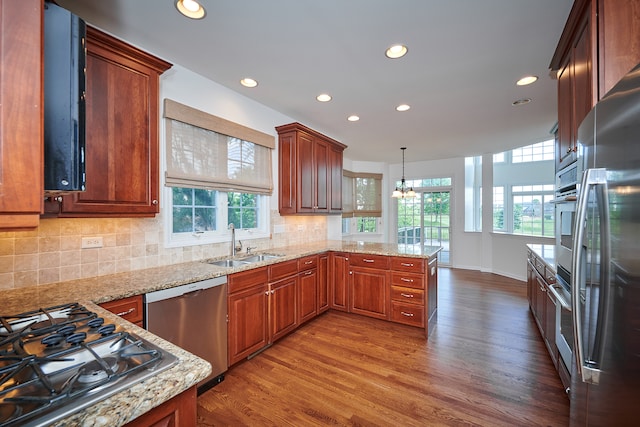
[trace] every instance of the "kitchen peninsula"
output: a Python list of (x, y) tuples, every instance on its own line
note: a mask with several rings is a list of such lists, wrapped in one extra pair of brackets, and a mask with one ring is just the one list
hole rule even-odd
[[(324, 258), (326, 262), (317, 268), (325, 271), (317, 274), (318, 295), (324, 294), (327, 300), (326, 307), (385, 319), (424, 328), (426, 337), (434, 327), (437, 319), (437, 257), (440, 247), (415, 248), (410, 245), (331, 241), (305, 245), (269, 248), (259, 251), (279, 256), (267, 260), (231, 267), (219, 267), (204, 260), (53, 284), (1, 291), (3, 314), (23, 312), (41, 307), (79, 301), (115, 323), (126, 324), (133, 332), (165, 349), (178, 358), (178, 363), (171, 368), (151, 378), (63, 420), (59, 425), (70, 425), (94, 419), (106, 420), (108, 425), (123, 425), (163, 402), (186, 391), (191, 391), (195, 397), (195, 385), (209, 374), (210, 367), (208, 363), (142, 329), (122, 320), (96, 305), (125, 298), (142, 298), (142, 294), (226, 275), (231, 279), (236, 275), (293, 262), (297, 265), (310, 257)], [(373, 282), (381, 294), (381, 300), (376, 300), (373, 307), (382, 307), (380, 312), (368, 313), (366, 309), (371, 300), (364, 285)], [(341, 307), (336, 304), (336, 289), (344, 289), (346, 306)], [(358, 296), (363, 297), (362, 304), (357, 303)], [(322, 311), (315, 310), (315, 316)]]

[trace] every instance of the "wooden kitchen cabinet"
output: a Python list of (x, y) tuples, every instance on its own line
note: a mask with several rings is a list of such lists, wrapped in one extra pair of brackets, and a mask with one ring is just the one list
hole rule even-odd
[(44, 179), (43, 71), (43, 2), (39, 0), (0, 1), (0, 62), (2, 66), (0, 76), (0, 230), (34, 228), (38, 226), (43, 203)]
[(317, 315), (318, 285), (318, 263), (319, 259), (317, 255), (300, 258), (298, 261), (298, 268), (299, 272), (298, 279), (298, 315), (299, 323), (301, 324), (313, 318)]
[(166, 62), (91, 27), (87, 27), (87, 82), (86, 105), (86, 191), (64, 196), (57, 207), (49, 204), (47, 211), (62, 217), (151, 217), (159, 212), (159, 76), (172, 66)]
[(328, 252), (323, 254), (319, 255), (318, 266), (318, 285), (317, 300), (318, 314), (321, 314), (329, 309), (329, 256)]
[(389, 257), (377, 255), (359, 254), (351, 254), (349, 261), (350, 274), (349, 287), (350, 298), (349, 311), (354, 313), (387, 320), (389, 317), (389, 298), (390, 294), (389, 279)]
[(123, 318), (123, 319), (135, 324), (140, 327), (143, 327), (143, 298), (141, 294), (100, 304), (101, 307)]
[(421, 259), (409, 258), (391, 257), (391, 321), (419, 327), (425, 327), (425, 323), (428, 319), (425, 315), (425, 261)]
[(588, 112), (624, 75), (640, 62), (640, 0), (575, 0), (550, 64), (551, 71), (555, 73), (558, 79), (558, 137), (556, 141), (556, 170), (562, 169), (576, 159), (577, 143), (577, 129)]
[(279, 210), (281, 215), (302, 214), (318, 214), (341, 213), (342, 209), (341, 201), (342, 163), (342, 153), (346, 146), (299, 123), (293, 123), (276, 127), (279, 137)]
[(268, 315), (269, 307), (269, 291), (267, 267), (254, 269), (228, 275), (228, 358), (230, 366), (268, 345), (269, 341)]
[(268, 322), (270, 326), (269, 337), (269, 343), (272, 343), (295, 329), (299, 325), (298, 314), (298, 264), (297, 260), (292, 260), (268, 266), (269, 288), (269, 318)]
[(555, 367), (559, 369), (558, 360), (558, 351), (555, 340), (556, 336), (556, 310), (558, 302), (548, 288), (555, 283), (555, 273), (545, 265), (543, 261), (530, 250), (528, 251), (527, 272), (527, 294), (529, 298), (529, 303), (532, 314)]
[(195, 385), (185, 391), (160, 405), (125, 425), (125, 427), (186, 427), (195, 426), (197, 421), (197, 390)]
[(331, 283), (330, 288), (330, 308), (341, 311), (349, 311), (349, 255), (345, 253), (335, 252), (330, 253), (330, 267), (331, 271), (330, 276)]

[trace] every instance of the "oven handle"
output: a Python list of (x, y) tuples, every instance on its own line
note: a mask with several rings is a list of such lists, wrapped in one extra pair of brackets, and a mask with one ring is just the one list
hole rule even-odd
[(582, 189), (579, 195), (574, 228), (574, 235), (575, 239), (572, 260), (572, 278), (571, 282), (572, 310), (574, 337), (574, 350), (578, 374), (583, 382), (598, 385), (601, 370), (599, 369), (602, 358), (603, 347), (601, 342), (595, 343), (594, 347), (599, 350), (597, 355), (593, 354), (589, 355), (590, 359), (585, 365), (583, 329), (583, 314), (581, 308), (581, 298), (581, 286), (584, 281), (581, 262), (584, 249), (584, 244), (589, 194), (591, 187), (601, 191), (595, 195), (600, 216), (600, 255), (601, 277), (604, 281), (601, 285), (601, 294), (599, 298), (598, 319), (596, 325), (595, 340), (602, 341), (606, 330), (607, 313), (606, 313), (609, 283), (608, 272), (610, 258), (609, 239), (609, 219), (608, 192), (605, 168), (597, 169), (587, 169), (584, 173), (582, 180)]
[(558, 292), (558, 289), (562, 289), (561, 285), (549, 285), (549, 289), (550, 291), (559, 303), (561, 304), (562, 308), (566, 309), (570, 311), (572, 310), (571, 304)]

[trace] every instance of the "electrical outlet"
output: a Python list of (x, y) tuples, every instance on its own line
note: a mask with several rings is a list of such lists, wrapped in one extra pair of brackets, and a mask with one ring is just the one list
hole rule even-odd
[(82, 240), (82, 248), (99, 248), (103, 247), (103, 237), (83, 237)]
[(305, 226), (303, 225), (298, 225), (298, 231), (303, 231), (305, 230)]

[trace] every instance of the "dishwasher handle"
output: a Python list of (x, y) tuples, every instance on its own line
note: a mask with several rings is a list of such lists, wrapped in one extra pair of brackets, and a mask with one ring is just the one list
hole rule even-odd
[(222, 285), (227, 283), (227, 276), (221, 276), (215, 278), (209, 279), (175, 287), (152, 292), (145, 294), (145, 301), (147, 304), (172, 298), (181, 296), (203, 290)]

